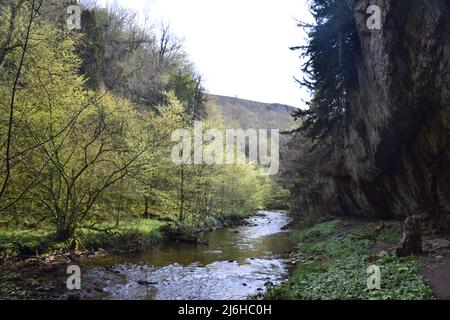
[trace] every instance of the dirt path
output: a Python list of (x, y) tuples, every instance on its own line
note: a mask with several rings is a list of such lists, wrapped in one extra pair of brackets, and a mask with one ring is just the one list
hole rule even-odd
[(377, 254), (378, 254), (384, 251), (390, 251), (395, 249), (396, 245), (396, 244), (386, 242), (378, 240), (375, 244), (372, 249), (372, 253)]
[(428, 265), (420, 269), (419, 270), (423, 277), (429, 281), (432, 285), (435, 296), (438, 300), (450, 300), (450, 257), (441, 257), (439, 261)]

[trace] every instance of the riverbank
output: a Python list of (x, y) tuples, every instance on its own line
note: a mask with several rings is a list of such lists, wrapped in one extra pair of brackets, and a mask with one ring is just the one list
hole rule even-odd
[(45, 292), (62, 292), (66, 289), (63, 282), (48, 282), (44, 287), (41, 280), (51, 274), (57, 277), (64, 275), (65, 267), (72, 263), (83, 263), (90, 260), (115, 255), (139, 253), (159, 246), (165, 243), (193, 243), (206, 244), (197, 238), (199, 233), (232, 226), (243, 225), (246, 217), (238, 216), (229, 216), (225, 219), (209, 219), (202, 224), (194, 227), (190, 226), (182, 226), (172, 221), (163, 221), (148, 219), (137, 219), (122, 221), (118, 226), (113, 222), (96, 225), (95, 229), (80, 228), (76, 241), (60, 243), (54, 241), (54, 235), (46, 229), (14, 232), (6, 230), (0, 230), (0, 251), (1, 255), (0, 268), (0, 299), (28, 299), (57, 298), (58, 294), (54, 296), (45, 294)]
[(85, 228), (81, 227), (77, 233), (76, 241), (60, 242), (55, 241), (55, 237), (50, 228), (43, 227), (39, 229), (22, 230), (18, 231), (14, 229), (0, 229), (0, 263), (13, 259), (27, 259), (59, 252), (93, 252), (100, 249), (117, 252), (145, 250), (148, 246), (152, 246), (165, 241), (195, 241), (195, 234), (219, 228), (241, 224), (248, 217), (231, 215), (221, 219), (215, 218), (209, 218), (201, 224), (180, 224), (172, 220), (142, 219), (132, 219), (121, 221), (117, 224), (113, 222), (98, 224), (91, 228)]
[(162, 240), (165, 236), (163, 230), (167, 223), (155, 220), (139, 219), (123, 221), (116, 227), (113, 222), (99, 225), (94, 229), (81, 228), (77, 234), (77, 241), (59, 242), (55, 241), (55, 236), (50, 230), (44, 227), (36, 230), (4, 230), (0, 231), (0, 244), (1, 260), (4, 263), (13, 259), (24, 259), (37, 257), (59, 252), (79, 252), (118, 247), (124, 248), (133, 246), (133, 241), (139, 238), (148, 243), (156, 243)]
[[(298, 249), (290, 255), (291, 264), (296, 265), (292, 274), (286, 283), (272, 289), (266, 295), (267, 299), (284, 300), (329, 300), (334, 299), (343, 300), (348, 299), (417, 300), (441, 298), (436, 292), (433, 280), (440, 275), (445, 276), (448, 272), (440, 261), (447, 259), (445, 255), (450, 256), (450, 252), (443, 247), (439, 251), (436, 245), (436, 235), (430, 234), (425, 237), (424, 246), (426, 250), (425, 254), (419, 257), (397, 258), (394, 252), (402, 234), (400, 223), (379, 223), (364, 221), (332, 220), (317, 225), (293, 235), (299, 243)], [(370, 290), (367, 286), (368, 277), (367, 268), (372, 265), (380, 266), (381, 276), (381, 290)], [(426, 274), (423, 270), (433, 270), (434, 275)], [(448, 292), (450, 283), (446, 283)]]
[[(266, 211), (246, 219), (245, 225), (218, 229), (200, 234), (199, 238), (208, 243), (207, 245), (190, 243), (167, 243), (141, 254), (116, 256), (103, 259), (94, 259), (81, 265), (83, 272), (83, 290), (75, 293), (82, 299), (163, 300), (244, 300), (260, 292), (264, 292), (266, 283), (279, 284), (288, 274), (287, 266), (285, 262), (286, 253), (294, 249), (295, 242), (290, 239), (290, 230), (284, 228), (291, 220), (287, 213)], [(101, 289), (101, 293), (96, 292), (95, 288)]]

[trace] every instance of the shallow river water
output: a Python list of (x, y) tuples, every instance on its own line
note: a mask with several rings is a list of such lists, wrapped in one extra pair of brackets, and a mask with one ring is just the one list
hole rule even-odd
[(292, 249), (295, 244), (290, 239), (288, 230), (284, 230), (291, 220), (283, 212), (261, 212), (259, 215), (248, 219), (249, 225), (222, 229), (202, 234), (200, 238), (208, 241), (210, 245), (184, 244), (168, 244), (151, 250), (144, 254), (115, 256), (94, 260), (84, 267), (83, 286), (91, 289), (85, 293), (85, 298), (106, 299), (154, 299), (175, 300), (179, 299), (196, 300), (216, 299), (220, 300), (243, 299), (265, 291), (265, 286), (269, 281), (276, 285), (287, 276), (286, 252)]

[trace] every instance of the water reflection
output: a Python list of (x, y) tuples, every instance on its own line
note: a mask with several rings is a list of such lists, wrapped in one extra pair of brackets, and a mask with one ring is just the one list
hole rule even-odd
[(95, 298), (118, 299), (166, 299), (170, 300), (181, 299), (244, 299), (250, 295), (264, 290), (264, 286), (268, 281), (278, 283), (286, 274), (285, 262), (282, 258), (283, 254), (294, 246), (287, 231), (281, 229), (289, 223), (289, 218), (282, 212), (263, 212), (258, 216), (250, 218), (248, 226), (224, 229), (202, 234), (201, 238), (209, 241), (209, 245), (181, 244), (166, 245), (138, 256), (120, 256), (94, 261), (85, 277), (84, 281), (92, 286), (104, 288), (104, 294)]

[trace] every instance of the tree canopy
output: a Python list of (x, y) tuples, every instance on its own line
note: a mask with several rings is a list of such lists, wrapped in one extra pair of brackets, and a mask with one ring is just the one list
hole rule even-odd
[[(195, 228), (209, 221), (219, 221), (229, 215), (249, 214), (264, 206), (270, 187), (270, 180), (251, 164), (233, 167), (205, 165), (175, 165), (171, 160), (171, 133), (180, 127), (192, 130), (194, 120), (203, 120), (207, 126), (224, 129), (223, 122), (215, 105), (207, 100), (201, 77), (184, 53), (182, 44), (165, 25), (150, 28), (140, 25), (132, 13), (119, 8), (106, 9), (94, 6), (82, 9), (82, 30), (68, 30), (65, 23), (67, 1), (34, 0), (1, 2), (0, 9), (4, 23), (0, 25), (0, 163), (0, 222), (15, 230), (26, 229), (31, 225), (39, 229), (49, 229), (57, 241), (65, 242), (77, 238), (86, 230), (101, 230), (107, 232), (119, 223), (132, 219), (166, 219), (184, 227)], [(98, 227), (107, 224), (108, 228)]]
[(353, 13), (345, 1), (339, 0), (310, 0), (311, 11), (316, 23), (312, 25), (302, 23), (298, 25), (308, 31), (308, 42), (306, 46), (295, 47), (291, 50), (302, 50), (302, 57), (307, 58), (302, 68), (305, 78), (298, 83), (310, 90), (313, 96), (306, 110), (298, 110), (294, 115), (296, 119), (302, 121), (299, 130), (313, 140), (321, 140), (325, 137), (336, 133), (343, 128), (350, 107), (349, 98), (349, 90), (358, 85), (358, 79), (355, 62), (360, 52), (360, 45)]

